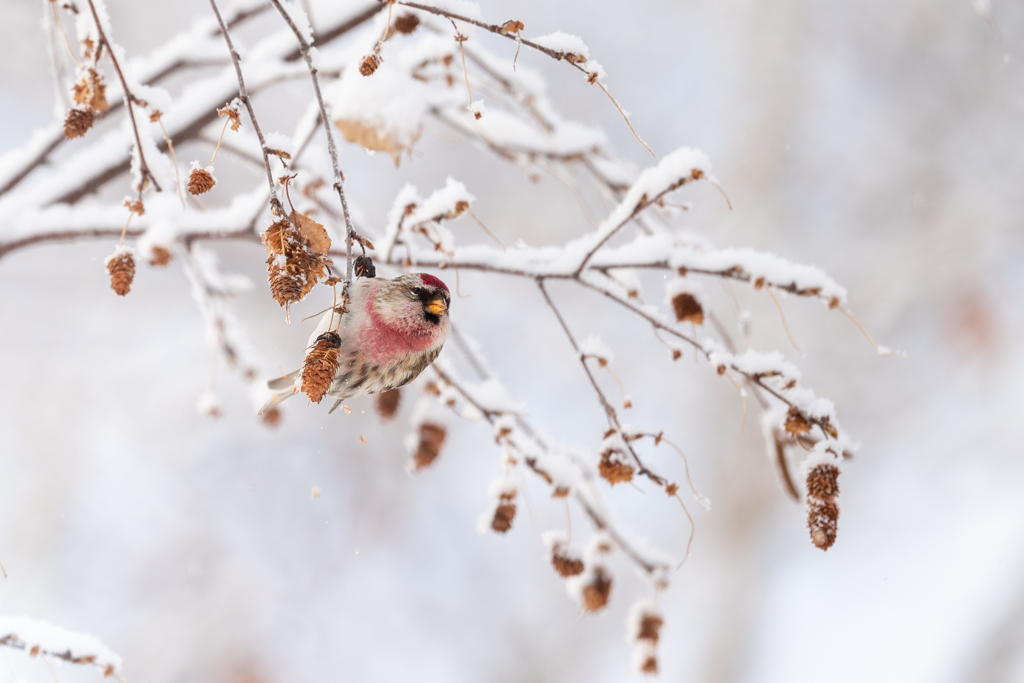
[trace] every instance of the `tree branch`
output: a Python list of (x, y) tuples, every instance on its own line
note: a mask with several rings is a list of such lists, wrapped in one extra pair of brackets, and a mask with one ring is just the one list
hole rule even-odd
[(334, 188), (338, 195), (341, 205), (346, 228), (346, 276), (343, 286), (342, 300), (347, 302), (347, 293), (352, 281), (353, 271), (353, 242), (355, 234), (344, 190), (344, 177), (340, 167), (334, 136), (331, 127), (331, 122), (322, 95), (317, 74), (318, 72), (309, 53), (310, 46), (298, 28), (278, 0), (270, 0), (294, 34), (299, 44), (301, 53), (308, 67), (327, 141), (334, 177)]
[(278, 197), (274, 178), (269, 159), (270, 151), (255, 115), (245, 83), (240, 64), (240, 58), (231, 40), (228, 30), (218, 8), (215, 0), (210, 0), (211, 6), (220, 26), (222, 34), (228, 47), (237, 77), (239, 97), (247, 109), (251, 121), (260, 143), (271, 197), (270, 196), (271, 212), (278, 216), (286, 215)]
[(96, 9), (93, 0), (86, 0), (89, 6), (95, 22), (101, 45), (106, 45), (109, 58), (114, 66), (122, 86), (123, 92), (124, 104), (128, 112), (134, 134), (137, 152), (139, 156), (141, 180), (137, 190), (140, 199), (147, 180), (151, 181), (157, 191), (161, 191), (160, 185), (150, 170), (145, 158), (139, 131), (132, 104), (137, 98), (131, 92), (119, 63), (112, 44), (106, 36)]

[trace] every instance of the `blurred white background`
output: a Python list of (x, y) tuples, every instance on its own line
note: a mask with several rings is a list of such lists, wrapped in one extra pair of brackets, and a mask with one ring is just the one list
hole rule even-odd
[[(482, 1), (485, 17), (523, 20), (527, 38), (559, 29), (581, 35), (610, 74), (608, 84), (656, 153), (690, 145), (707, 151), (735, 209), (705, 186), (683, 193), (696, 204), (681, 224), (722, 246), (750, 246), (821, 267), (849, 288), (852, 308), (879, 341), (908, 352), (905, 359), (878, 358), (849, 321), (814, 302), (784, 300), (790, 325), (808, 358), (795, 357), (770, 301), (740, 286), (740, 298), (755, 314), (750, 346), (781, 349), (804, 370), (807, 385), (836, 402), (840, 418), (862, 447), (843, 472), (839, 540), (826, 554), (810, 545), (800, 506), (786, 499), (766, 458), (754, 411), (740, 431), (741, 405), (734, 388), (687, 358), (673, 365), (647, 330), (588, 294), (552, 285), (578, 335), (597, 332), (616, 350), (616, 369), (633, 396), (635, 424), (665, 431), (687, 451), (696, 483), (713, 501), (711, 514), (698, 509), (694, 553), (662, 600), (661, 680), (697, 682), (1024, 681), (1024, 229), (1024, 3), (992, 0), (1000, 41), (969, 0), (821, 3), (804, 0), (640, 0), (617, 3)], [(105, 241), (30, 248), (0, 259), (0, 563), (0, 614), (26, 614), (96, 635), (124, 657), (127, 680), (142, 681), (618, 681), (632, 678), (624, 614), (645, 588), (623, 563), (607, 611), (583, 616), (544, 558), (539, 532), (563, 524), (563, 510), (536, 493), (507, 536), (479, 535), (474, 528), (500, 460), (488, 428), (456, 421), (435, 466), (409, 477), (403, 440), (413, 395), (407, 391), (401, 418), (382, 427), (367, 398), (353, 401), (350, 415), (290, 404), (277, 431), (256, 423), (243, 384), (229, 372), (217, 374), (224, 416), (213, 421), (195, 410), (210, 368), (203, 327), (178, 259), (165, 269), (141, 268), (128, 298), (113, 296), (102, 264), (112, 245)], [(604, 421), (566, 342), (531, 285), (500, 277), (464, 274), (452, 317), (473, 335), (533, 420), (554, 436), (597, 451)], [(454, 175), (479, 198), (474, 210), (503, 240), (556, 244), (589, 228), (569, 191), (549, 177), (532, 184), (520, 171), (450, 139), (427, 135), (402, 168), (347, 144), (341, 152), (351, 197), (365, 223), (379, 229), (398, 187), (410, 181), (427, 193)], [(15, 147), (56, 115), (40, 2), (0, 0), (0, 153)], [(235, 305), (267, 372), (296, 365), (322, 297), (296, 306), (290, 327), (266, 292), (260, 245), (217, 245), (225, 268), (248, 275), (257, 286)], [(641, 167), (651, 163), (604, 97), (563, 66), (524, 50), (519, 61), (545, 73), (552, 98), (566, 116), (604, 128), (617, 151)], [(116, 39), (132, 55), (145, 53), (210, 11), (202, 0), (161, 3), (108, 0)], [(620, 486), (607, 494), (626, 525), (679, 553), (689, 528), (673, 501)], [(258, 98), (272, 129), (290, 130), (289, 94), (308, 96), (308, 81), (296, 81)], [(13, 650), (0, 650), (0, 680), (48, 681), (46, 666)], [(95, 680), (95, 672), (60, 665), (60, 682)], [(708, 284), (724, 318), (730, 313), (724, 293)], [(678, 461), (666, 451), (657, 466), (678, 474)], [(199, 146), (179, 152), (179, 160), (209, 154)], [(459, 240), (480, 237), (462, 223)], [(512, 52), (480, 34), (494, 52)]]

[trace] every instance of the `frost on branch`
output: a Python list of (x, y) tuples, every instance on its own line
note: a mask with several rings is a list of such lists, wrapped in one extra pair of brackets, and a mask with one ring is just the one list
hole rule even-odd
[(73, 632), (41, 620), (22, 616), (0, 616), (0, 645), (22, 650), (33, 658), (42, 655), (74, 664), (93, 666), (106, 677), (120, 674), (122, 667), (122, 658), (107, 647), (94, 636)]
[(584, 63), (590, 56), (589, 49), (580, 37), (560, 31), (532, 39), (535, 43), (548, 48), (559, 54), (559, 58), (563, 58), (573, 63)]

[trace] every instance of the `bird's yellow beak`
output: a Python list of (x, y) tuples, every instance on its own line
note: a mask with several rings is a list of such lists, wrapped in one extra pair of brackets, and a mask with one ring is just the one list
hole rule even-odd
[(431, 300), (425, 307), (426, 311), (433, 315), (440, 316), (444, 314), (447, 310), (447, 307), (442, 298), (438, 297)]

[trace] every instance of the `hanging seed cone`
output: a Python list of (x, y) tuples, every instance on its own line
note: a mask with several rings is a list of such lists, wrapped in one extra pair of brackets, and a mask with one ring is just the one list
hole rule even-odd
[(639, 667), (642, 674), (657, 675), (659, 672), (658, 665), (658, 661), (656, 657), (653, 653), (646, 653)]
[[(268, 277), (273, 297), (282, 306), (299, 301), (308, 293), (325, 274), (326, 265), (331, 263), (330, 259), (313, 251), (297, 226), (285, 218), (269, 226), (263, 233), (262, 238), (268, 254)], [(292, 214), (297, 217), (305, 218), (298, 214)]]
[(552, 564), (560, 576), (567, 578), (581, 574), (584, 570), (584, 564), (581, 559), (571, 557), (563, 552), (561, 548), (556, 548), (552, 555)]
[(268, 277), (273, 298), (282, 306), (299, 301), (302, 296), (303, 282), (299, 278), (288, 273), (285, 267), (276, 262), (276, 257), (269, 257), (268, 262)]
[(375, 407), (378, 414), (384, 422), (390, 420), (396, 415), (401, 398), (401, 392), (399, 388), (393, 390), (384, 392), (377, 395), (375, 401)]
[(839, 510), (834, 498), (839, 494), (838, 481), (838, 468), (833, 465), (823, 464), (815, 467), (809, 472), (807, 479), (807, 518), (811, 539), (815, 546), (823, 550), (830, 548), (835, 543)]
[(416, 451), (413, 457), (413, 468), (417, 470), (429, 466), (438, 457), (447, 433), (445, 427), (429, 423), (425, 423), (419, 427), (419, 438)]
[(305, 358), (302, 370), (302, 381), (301, 390), (315, 403), (319, 403), (330, 388), (339, 365), (338, 357), (341, 341), (340, 337), (335, 332), (325, 332), (319, 336)]
[(270, 428), (276, 428), (280, 423), (282, 416), (281, 410), (276, 405), (266, 412), (260, 418), (264, 425)]
[(129, 291), (135, 275), (135, 263), (131, 252), (121, 246), (106, 260), (106, 267), (110, 276), (111, 288), (120, 296), (125, 296)]
[(490, 525), (492, 530), (501, 533), (505, 533), (511, 529), (516, 512), (516, 505), (512, 502), (514, 498), (514, 495), (502, 495), (499, 504), (496, 508)]
[(671, 302), (678, 322), (691, 322), (697, 325), (702, 325), (704, 320), (704, 313), (702, 307), (693, 294), (684, 292), (673, 295)]
[(603, 567), (596, 567), (590, 582), (582, 588), (583, 605), (587, 612), (595, 612), (605, 607), (608, 601), (612, 585), (612, 581), (611, 577)]
[(396, 18), (393, 24), (394, 30), (398, 33), (406, 35), (413, 33), (418, 28), (420, 21), (416, 15), (411, 13), (406, 13)]
[(157, 245), (152, 248), (149, 260), (150, 265), (161, 267), (169, 264), (173, 257), (172, 253), (165, 246)]
[(95, 119), (95, 113), (91, 110), (75, 109), (70, 110), (65, 120), (64, 129), (64, 134), (66, 138), (71, 139), (81, 137), (93, 126)]
[(648, 640), (656, 644), (660, 636), (660, 630), (664, 623), (664, 619), (660, 615), (651, 613), (644, 613), (640, 619), (637, 636), (635, 637), (639, 640)]
[(632, 480), (635, 469), (631, 466), (622, 462), (613, 456), (611, 451), (607, 451), (602, 454), (601, 459), (598, 465), (600, 476), (611, 484), (626, 483)]
[(201, 195), (211, 190), (217, 182), (212, 174), (206, 169), (197, 166), (193, 166), (188, 179), (187, 188), (190, 194), (195, 195)]
[(361, 62), (359, 68), (360, 74), (367, 77), (372, 75), (377, 69), (382, 61), (379, 55), (372, 53), (365, 56)]

